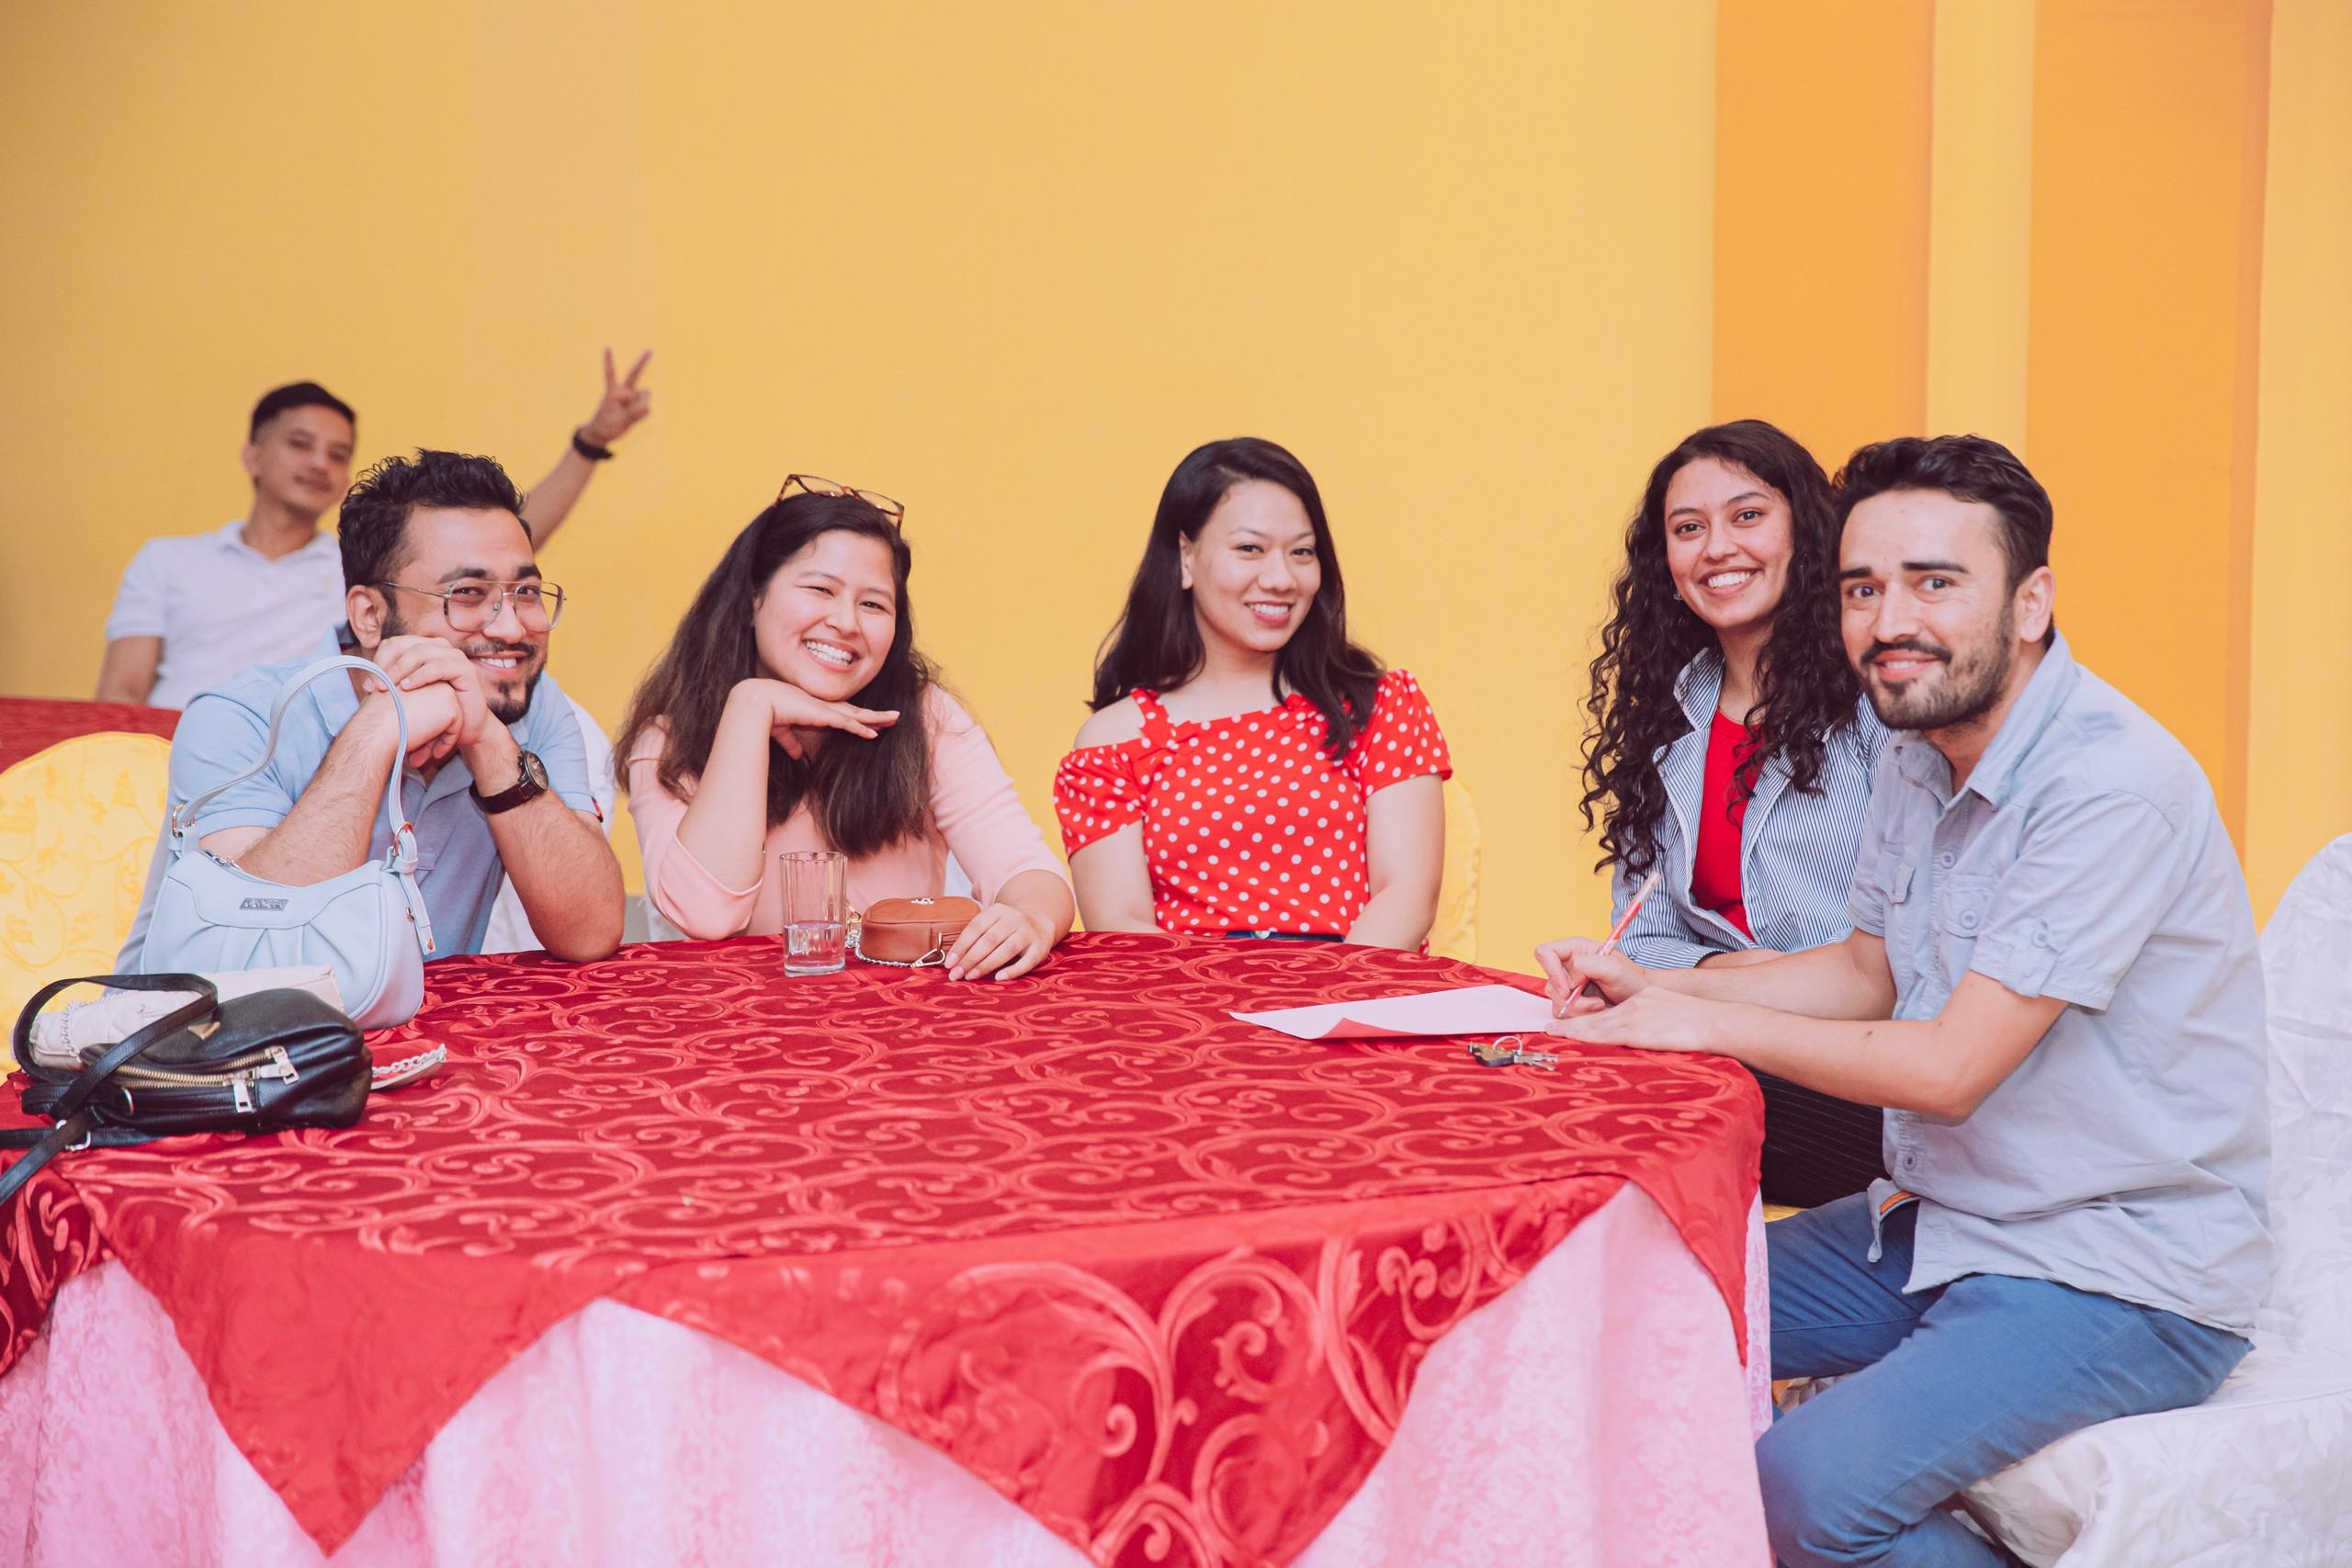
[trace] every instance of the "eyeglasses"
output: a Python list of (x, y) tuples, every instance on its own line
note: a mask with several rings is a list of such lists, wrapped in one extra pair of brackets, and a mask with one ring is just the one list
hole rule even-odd
[(845, 486), (818, 476), (794, 473), (787, 476), (775, 497), (779, 502), (797, 491), (820, 496), (854, 498), (881, 512), (896, 530), (903, 527), (905, 509), (902, 503), (879, 492)]
[(445, 618), (452, 630), (465, 632), (483, 631), (500, 617), (502, 604), (512, 604), (516, 619), (526, 631), (544, 632), (552, 628), (560, 618), (565, 596), (561, 587), (539, 581), (505, 584), (469, 581), (458, 581), (447, 590), (427, 589), (385, 581), (373, 585), (439, 598), (444, 604)]

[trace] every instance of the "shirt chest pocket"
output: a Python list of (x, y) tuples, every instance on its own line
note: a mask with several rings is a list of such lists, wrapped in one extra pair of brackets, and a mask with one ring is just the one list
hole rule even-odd
[(1942, 995), (1949, 996), (1971, 967), (1975, 942), (1986, 925), (1996, 879), (1985, 874), (1949, 874), (1940, 878), (1936, 891), (1935, 969)]
[(1995, 886), (1995, 877), (1984, 874), (1956, 874), (1942, 878), (1939, 890), (1939, 924), (1947, 939), (1971, 944), (1980, 933), (1987, 918)]

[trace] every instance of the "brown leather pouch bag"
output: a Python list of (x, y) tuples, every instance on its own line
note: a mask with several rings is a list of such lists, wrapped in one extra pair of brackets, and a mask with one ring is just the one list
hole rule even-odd
[(951, 897), (877, 899), (855, 919), (851, 935), (851, 946), (862, 961), (903, 966), (934, 966), (944, 963), (946, 953), (969, 922), (979, 914), (980, 906), (970, 898)]

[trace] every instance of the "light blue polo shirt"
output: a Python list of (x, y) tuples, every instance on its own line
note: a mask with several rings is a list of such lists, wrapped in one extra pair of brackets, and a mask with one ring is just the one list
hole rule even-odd
[(1972, 1273), (2037, 1278), (2164, 1310), (2240, 1334), (2250, 1330), (2272, 1263), (2265, 1205), (2268, 1162), (2265, 987), (2246, 886), (2203, 771), (2172, 734), (2075, 660), (2061, 637), (2045, 655), (1964, 784), (1955, 791), (1943, 756), (1918, 735), (1901, 735), (1880, 760), (1849, 901), (1854, 926), (1883, 938), (1902, 1020), (1933, 1019), (1972, 970), (2018, 994), (2068, 1003), (2022, 1064), (1963, 1121), (1887, 1110), (1883, 1152), (1892, 1179), (1871, 1189), (1879, 1213), (1899, 1188), (1920, 1197), (1909, 1291), (1924, 1291)]
[[(428, 779), (413, 769), (403, 770), (401, 811), (414, 829), (418, 852), (416, 879), (433, 925), (439, 955), (480, 952), (504, 871), (486, 818), (470, 795), (471, 775), (461, 757), (453, 755)], [(253, 668), (192, 699), (174, 736), (169, 772), (171, 803), (186, 802), (254, 766), (267, 744), (270, 711), (286, 682), (311, 661), (341, 652), (339, 626), (303, 659)], [(346, 671), (337, 671), (314, 680), (288, 708), (277, 748), (264, 772), (213, 800), (193, 827), (193, 840), (237, 827), (274, 828), (285, 818), (315, 775), (334, 739), (358, 711), (359, 700)], [(509, 728), (518, 746), (541, 758), (553, 792), (578, 811), (595, 812), (578, 722), (553, 679), (542, 675), (524, 719)], [(155, 895), (171, 857), (165, 836), (160, 836), (138, 911), (118, 966), (136, 973)], [(379, 861), (390, 848), (379, 794), (370, 818), (370, 857)]]

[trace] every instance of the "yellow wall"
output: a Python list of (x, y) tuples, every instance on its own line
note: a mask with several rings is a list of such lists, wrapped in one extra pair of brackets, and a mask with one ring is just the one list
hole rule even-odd
[(2253, 570), (2248, 833), (2241, 841), (2257, 908), (2267, 911), (2309, 854), (2352, 827), (2352, 615), (2346, 615), (2333, 569), (2352, 546), (2352, 497), (2346, 486), (2346, 457), (2352, 452), (2352, 7), (2338, 0), (2278, 0), (2271, 40), (2267, 189), (2260, 348), (2260, 410)]
[(2078, 655), (2169, 727), (2206, 765), (2241, 851), (2245, 845), (2246, 621), (2254, 525), (2252, 509), (2269, 6), (2243, 0), (2151, 0), (2125, 8), (2094, 0), (2045, 0), (2038, 8), (2032, 129), (2032, 235), (2028, 459), (2053, 496), (2059, 622)]
[(1939, 6), (1935, 11), (1930, 210), (1927, 305), (1926, 431), (1981, 434), (2024, 452), (2030, 337), (2034, 0), (1970, 0)]
[(1713, 384), (1716, 418), (1766, 417), (1804, 443), (1832, 473), (1858, 445), (1919, 428), (1924, 405), (1934, 6), (1926, 0), (1724, 0), (1718, 6)]
[(14, 243), (0, 250), (0, 421), (11, 455), (0, 468), (0, 691), (87, 694), (113, 581), (141, 536), (209, 527), (243, 507), (235, 453), (251, 398), (276, 381), (314, 376), (358, 405), (363, 457), (426, 442), (498, 453), (528, 482), (592, 401), (597, 346), (655, 344), (656, 414), (604, 474), (546, 564), (575, 596), (554, 654), (561, 679), (609, 721), (723, 543), (797, 468), (884, 490), (907, 501), (923, 640), (978, 709), (1037, 814), (1168, 469), (1196, 441), (1250, 431), (1292, 445), (1325, 487), (1363, 637), (1430, 690), (1487, 829), (1483, 954), (1521, 965), (1534, 941), (1606, 919), (1569, 805), (1587, 643), (1622, 523), (1650, 460), (1709, 410), (1713, 30), (1706, 0), (1633, 7), (1516, 7), (1478, 15), (1226, 4), (1159, 8), (1012, 0), (993, 6), (13, 6), (0, 17), (0, 173)]
[(2061, 618), (2078, 653), (2168, 724), (2208, 769), (2262, 914), (2311, 852), (2352, 824), (2352, 621), (2330, 610), (2324, 568), (2352, 539), (2339, 474), (2352, 429), (2352, 10), (2335, 0), (1950, 0), (1931, 6), (1831, 0), (1723, 0), (1718, 15), (1715, 407), (1722, 415), (1765, 411), (1806, 436), (1833, 467), (1851, 440), (1910, 431), (1982, 431), (2015, 446), (2053, 491)]
[(1523, 964), (1529, 943), (1606, 917), (1572, 806), (1585, 663), (1619, 527), (1656, 453), (1712, 414), (1760, 413), (1791, 426), (1833, 467), (1856, 442), (1911, 429), (1974, 427), (2018, 444), (2056, 495), (2063, 619), (2085, 657), (2173, 726), (2213, 774), (2265, 910), (2303, 854), (2352, 822), (2352, 625), (2324, 597), (2351, 525), (2335, 475), (2352, 441), (2352, 12), (2324, 0), (1841, 0), (1426, 9), (1043, 4), (901, 11), (744, 4), (706, 7), (133, 6), (0, 11), (0, 175), (15, 243), (1, 248), (0, 691), (86, 694), (113, 581), (141, 536), (210, 526), (242, 509), (242, 417), (263, 387), (315, 376), (360, 405), (363, 457), (429, 442), (492, 451), (535, 477), (592, 400), (598, 345), (656, 345), (657, 414), (601, 478), (547, 564), (576, 596), (556, 651), (562, 678), (609, 722), (721, 544), (796, 467), (887, 490), (910, 502), (923, 638), (980, 711), (1041, 820), (1050, 779), (1165, 472), (1198, 439), (1251, 430), (1294, 445), (1325, 484), (1365, 638), (1430, 687), (1487, 828), (1483, 957)]

